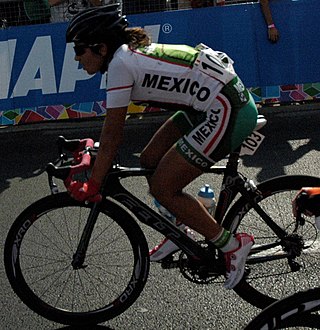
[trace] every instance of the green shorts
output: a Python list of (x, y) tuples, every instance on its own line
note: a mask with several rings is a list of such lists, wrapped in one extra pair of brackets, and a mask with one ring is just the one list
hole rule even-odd
[(219, 161), (239, 147), (246, 138), (254, 129), (256, 125), (258, 112), (254, 101), (250, 93), (246, 91), (245, 98), (242, 94), (240, 101), (233, 97), (233, 98), (223, 90), (218, 95), (209, 110), (205, 112), (200, 112), (195, 110), (187, 111), (179, 111), (172, 116), (172, 120), (184, 135), (176, 144), (176, 148), (188, 162), (203, 170), (210, 168), (215, 163)]

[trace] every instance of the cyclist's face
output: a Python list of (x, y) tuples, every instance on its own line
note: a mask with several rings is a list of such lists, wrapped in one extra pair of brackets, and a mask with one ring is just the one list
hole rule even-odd
[(99, 49), (99, 53), (93, 52), (91, 48), (87, 47), (82, 47), (81, 51), (76, 45), (75, 47), (76, 54), (75, 56), (75, 60), (79, 62), (82, 66), (84, 70), (86, 70), (88, 74), (94, 74), (100, 71), (101, 68), (103, 64), (105, 55), (106, 55), (106, 50), (104, 46), (103, 46)]

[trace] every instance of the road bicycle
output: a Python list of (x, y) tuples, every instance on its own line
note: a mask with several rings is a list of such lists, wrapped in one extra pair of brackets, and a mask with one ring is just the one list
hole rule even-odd
[(297, 329), (300, 327), (304, 329), (319, 329), (320, 325), (320, 316), (319, 312), (320, 308), (320, 287), (316, 288), (313, 288), (303, 291), (298, 292), (275, 302), (266, 308), (253, 319), (243, 330), (259, 330), (288, 329), (292, 328)]
[[(106, 176), (101, 193), (104, 199), (99, 203), (81, 203), (71, 198), (67, 192), (59, 192), (54, 178), (63, 179), (66, 186), (75, 178), (89, 172), (99, 147), (91, 139), (69, 140), (59, 137), (58, 142), (60, 158), (47, 166), (49, 184), (52, 194), (37, 201), (25, 209), (12, 224), (5, 242), (4, 259), (6, 273), (13, 290), (30, 309), (49, 320), (68, 325), (86, 325), (97, 324), (111, 319), (122, 313), (134, 303), (142, 291), (148, 278), (150, 263), (147, 242), (139, 221), (172, 240), (181, 250), (170, 260), (163, 263), (163, 268), (177, 267), (184, 277), (195, 284), (211, 284), (223, 282), (225, 277), (225, 263), (222, 253), (204, 239), (194, 240), (155, 210), (126, 189), (120, 180), (127, 178), (137, 178), (152, 175), (153, 169), (123, 167), (117, 161)], [(273, 178), (257, 185), (238, 171), (239, 158), (243, 153), (252, 154), (264, 138), (256, 129), (243, 145), (229, 155), (225, 165), (212, 166), (206, 173), (222, 175), (222, 183), (215, 214), (216, 220), (232, 232), (247, 232), (255, 236), (255, 243), (248, 258), (244, 277), (234, 289), (239, 296), (254, 306), (264, 308), (279, 299), (302, 288), (308, 288), (318, 282), (320, 262), (317, 243), (318, 231), (312, 221), (292, 217), (291, 202), (300, 187), (320, 185), (320, 178), (303, 175), (287, 175)], [(258, 122), (261, 127), (264, 120), (260, 118)]]

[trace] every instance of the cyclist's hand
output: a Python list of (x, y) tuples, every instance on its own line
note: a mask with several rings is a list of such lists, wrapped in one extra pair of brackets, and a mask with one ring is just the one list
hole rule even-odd
[[(315, 214), (314, 209), (315, 204), (316, 200), (312, 200), (311, 197), (316, 195), (320, 193), (320, 188), (303, 187), (298, 193), (295, 197), (292, 202), (293, 214), (296, 217), (298, 213), (299, 212), (303, 213), (308, 216), (312, 216)], [(318, 207), (319, 209), (319, 204)]]
[(90, 178), (89, 181), (86, 182), (72, 181), (68, 188), (68, 191), (73, 198), (79, 201), (99, 202), (103, 199), (102, 198), (101, 194), (99, 193), (100, 187), (94, 180)]

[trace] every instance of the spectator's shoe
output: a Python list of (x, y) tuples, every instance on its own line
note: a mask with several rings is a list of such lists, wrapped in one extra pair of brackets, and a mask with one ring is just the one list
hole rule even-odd
[[(153, 248), (153, 249), (149, 251), (150, 261), (153, 262), (160, 262), (165, 258), (173, 254), (179, 250), (179, 247), (173, 242), (169, 239), (165, 238), (161, 243)], [(184, 227), (183, 231), (191, 238), (195, 240), (193, 231), (188, 227), (183, 225), (179, 225)]]
[(239, 283), (242, 278), (244, 273), (246, 260), (249, 253), (253, 244), (254, 244), (254, 237), (245, 233), (239, 233), (235, 236), (239, 243), (239, 247), (233, 251), (227, 252), (224, 255), (226, 262), (226, 280), (223, 286), (227, 289), (232, 289)]

